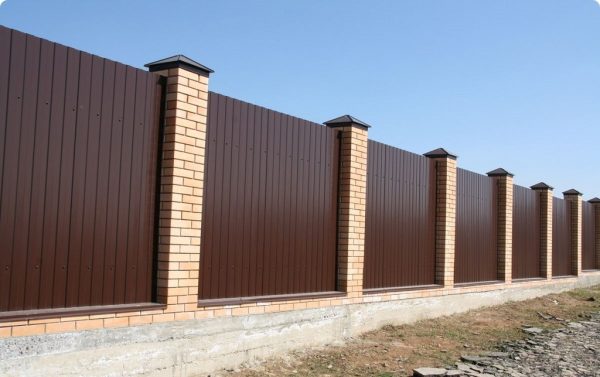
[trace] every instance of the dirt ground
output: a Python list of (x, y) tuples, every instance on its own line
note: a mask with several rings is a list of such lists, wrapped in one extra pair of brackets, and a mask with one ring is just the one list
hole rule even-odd
[(270, 360), (258, 366), (229, 373), (226, 375), (244, 377), (273, 376), (411, 376), (413, 368), (426, 366), (439, 367), (454, 363), (463, 354), (475, 354), (486, 351), (492, 351), (503, 342), (521, 339), (526, 337), (522, 330), (523, 325), (552, 329), (563, 326), (560, 320), (548, 317), (549, 315), (563, 320), (574, 320), (585, 318), (588, 313), (600, 311), (600, 285), (592, 288), (576, 290), (525, 301), (509, 303), (504, 305), (476, 310), (462, 314), (421, 321), (410, 325), (388, 326), (347, 341), (344, 345), (327, 347), (294, 352), (284, 357)]

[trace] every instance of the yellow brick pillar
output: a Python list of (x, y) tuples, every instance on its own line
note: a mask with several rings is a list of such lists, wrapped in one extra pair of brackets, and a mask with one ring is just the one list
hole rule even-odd
[(434, 160), (435, 164), (436, 178), (436, 223), (435, 227), (436, 241), (436, 284), (442, 285), (443, 287), (450, 288), (454, 286), (454, 280), (456, 225), (456, 211), (457, 167), (456, 162), (457, 156), (449, 152), (442, 148), (439, 148), (423, 155)]
[(600, 270), (600, 198), (596, 197), (588, 201), (593, 205), (594, 212), (594, 216), (595, 230), (594, 228), (595, 236), (595, 246), (596, 264), (595, 268)]
[(340, 157), (338, 212), (338, 290), (346, 292), (349, 298), (361, 297), (363, 288), (364, 248), (365, 244), (366, 210), (367, 149), (368, 129), (369, 125), (349, 115), (345, 115), (324, 123), (326, 126), (340, 130)]
[[(198, 298), (198, 276), (199, 270), (204, 170), (207, 122), (208, 80), (212, 70), (182, 55), (172, 57), (147, 64), (150, 71), (158, 73), (167, 78), (166, 98), (163, 134), (161, 174), (160, 210), (157, 279), (157, 301), (168, 305), (166, 312), (182, 312), (196, 309)], [(188, 315), (193, 319), (193, 311)]]
[(553, 187), (550, 186), (543, 182), (537, 184), (530, 187), (539, 194), (540, 212), (540, 268), (541, 276), (548, 280), (552, 279), (552, 223)]
[(501, 168), (499, 168), (487, 173), (488, 176), (493, 178), (497, 187), (497, 241), (498, 263), (498, 280), (508, 283), (512, 283), (512, 241), (513, 219), (513, 174)]
[(571, 228), (571, 254), (572, 266), (571, 270), (573, 275), (580, 276), (582, 271), (582, 235), (583, 231), (582, 210), (582, 193), (573, 189), (571, 189), (564, 192), (563, 193), (565, 200), (570, 203), (569, 207), (569, 213)]

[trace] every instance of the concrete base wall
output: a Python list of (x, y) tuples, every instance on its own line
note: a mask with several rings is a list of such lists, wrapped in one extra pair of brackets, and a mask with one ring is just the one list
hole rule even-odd
[(537, 285), (527, 284), (521, 287), (516, 283), (498, 289), (491, 286), (488, 291), (368, 303), (247, 316), (175, 322), (124, 328), (94, 330), (69, 333), (0, 339), (0, 376), (188, 376), (205, 375), (222, 368), (233, 368), (244, 362), (253, 362), (295, 349), (332, 343), (389, 324), (402, 324), (508, 302), (528, 299), (572, 289), (600, 284), (600, 274), (590, 274), (574, 279), (556, 280), (550, 283), (542, 281)]

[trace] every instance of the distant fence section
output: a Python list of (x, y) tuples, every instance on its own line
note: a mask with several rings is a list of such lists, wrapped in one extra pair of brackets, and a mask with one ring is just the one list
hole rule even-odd
[(367, 208), (364, 287), (368, 289), (425, 285), (435, 284), (435, 203), (436, 199), (434, 162), (430, 159), (377, 142), (368, 141), (367, 196)]
[(582, 268), (585, 270), (592, 270), (600, 268), (597, 264), (596, 247), (596, 217), (594, 205), (591, 203), (584, 201), (582, 204), (583, 236), (582, 249)]
[(498, 269), (497, 234), (497, 186), (492, 178), (466, 170), (457, 168), (457, 197), (455, 279), (456, 283), (465, 283), (497, 280)]
[(535, 278), (541, 276), (541, 233), (540, 223), (541, 219), (540, 210), (540, 202), (539, 193), (535, 191), (525, 187), (514, 185), (513, 194), (513, 232), (512, 265), (512, 279)]
[(552, 223), (553, 229), (552, 238), (553, 242), (552, 265), (553, 276), (567, 276), (572, 274), (571, 245), (571, 233), (570, 210), (570, 203), (566, 200), (554, 197), (553, 200), (553, 218)]
[(336, 233), (339, 143), (336, 130), (214, 93), (209, 93), (207, 159), (203, 219), (199, 290), (201, 300), (221, 299), (336, 291)]
[(156, 75), (5, 28), (0, 26), (0, 243), (0, 311), (10, 311), (148, 302), (152, 301), (152, 266), (154, 242), (157, 159), (159, 140), (159, 113), (162, 85)]

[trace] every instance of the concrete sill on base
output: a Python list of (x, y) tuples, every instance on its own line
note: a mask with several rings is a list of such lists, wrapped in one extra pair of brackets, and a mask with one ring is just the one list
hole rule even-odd
[(0, 322), (30, 319), (43, 319), (60, 317), (75, 316), (91, 315), (128, 312), (146, 310), (156, 310), (166, 308), (166, 305), (157, 303), (139, 303), (135, 304), (108, 305), (104, 306), (94, 306), (78, 307), (64, 308), (42, 309), (17, 311), (3, 312), (0, 313)]
[(295, 294), (273, 295), (229, 298), (213, 299), (202, 299), (198, 301), (198, 308), (206, 307), (219, 306), (236, 305), (256, 303), (267, 303), (281, 301), (312, 299), (337, 298), (346, 296), (346, 292), (334, 291), (327, 292), (323, 292), (301, 293)]
[(512, 283), (518, 284), (519, 283), (531, 282), (536, 281), (543, 281), (548, 279), (541, 277), (533, 277), (531, 278), (520, 278), (512, 279)]
[(460, 283), (455, 283), (454, 286), (455, 288), (468, 287), (476, 286), (491, 285), (503, 284), (506, 282), (499, 280), (495, 280), (491, 281), (472, 282)]
[(574, 275), (561, 275), (559, 276), (554, 276), (553, 275), (552, 280), (569, 279), (575, 279), (578, 277)]
[(372, 288), (364, 289), (362, 293), (366, 295), (371, 294), (375, 294), (395, 292), (415, 291), (422, 290), (428, 290), (443, 289), (442, 285), (433, 284), (431, 285), (407, 286), (399, 287), (392, 287)]

